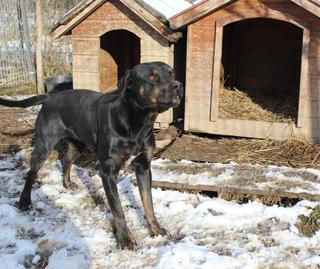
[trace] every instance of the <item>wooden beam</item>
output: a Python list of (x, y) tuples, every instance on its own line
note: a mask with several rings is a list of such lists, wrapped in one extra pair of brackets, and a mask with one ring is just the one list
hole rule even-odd
[(157, 18), (135, 1), (129, 0), (118, 0), (126, 6), (136, 14), (144, 21), (149, 25), (162, 36), (163, 36), (168, 40), (171, 42), (175, 42), (182, 37), (181, 33), (177, 32), (175, 32), (169, 27), (164, 24)]
[(212, 84), (211, 89), (212, 87), (211, 99), (210, 120), (213, 121), (217, 121), (219, 118), (219, 103), (220, 98), (221, 79), (220, 75), (221, 73), (222, 59), (222, 55), (223, 33), (223, 27), (219, 26), (215, 28), (214, 48), (213, 69), (213, 75)]
[(170, 25), (172, 29), (178, 29), (189, 24), (190, 24), (225, 5), (235, 1), (236, 0), (208, 0), (200, 2), (200, 3), (190, 7), (190, 8), (170, 18), (169, 19)]
[(312, 98), (312, 92), (311, 90), (312, 84), (309, 83), (308, 74), (309, 76), (309, 51), (310, 37), (310, 33), (309, 29), (303, 29), (303, 39), (302, 44), (301, 61), (300, 76), (299, 95), (298, 112), (297, 127), (299, 127), (303, 128), (307, 126), (308, 116), (308, 112), (307, 112), (310, 108), (310, 103), (304, 101), (309, 100)]
[(63, 17), (58, 23), (62, 25), (67, 23), (72, 19), (78, 14), (82, 11), (92, 3), (96, 1), (94, 0), (82, 0), (70, 10), (65, 13)]
[[(88, 6), (81, 11), (81, 12), (71, 19), (64, 24), (61, 25), (56, 28), (51, 32), (51, 36), (53, 39), (57, 39), (71, 30), (82, 21), (90, 14), (104, 3), (107, 0), (98, 0), (94, 1)], [(66, 20), (61, 20), (64, 21)]]
[(320, 4), (317, 4), (309, 0), (290, 0), (297, 5), (298, 5), (311, 13), (319, 17), (320, 17)]
[[(249, 189), (229, 187), (220, 187), (212, 185), (193, 185), (182, 183), (177, 183), (162, 181), (152, 181), (152, 188), (160, 188), (166, 190), (174, 190), (199, 193), (206, 194), (210, 196), (217, 197), (228, 200), (236, 200), (236, 196), (237, 197), (244, 200), (258, 200), (268, 204), (285, 203), (295, 203), (302, 200), (316, 201), (320, 201), (320, 194), (312, 194), (304, 192), (297, 193), (278, 190), (269, 190)], [(134, 179), (132, 184), (136, 184), (136, 179)]]
[(146, 4), (145, 0), (135, 0), (135, 2), (136, 2), (141, 6), (164, 24), (167, 24), (168, 22), (167, 18), (159, 11), (161, 10), (157, 10), (153, 8), (147, 3)]
[(42, 25), (41, 4), (41, 0), (37, 0), (35, 1), (36, 15), (36, 67), (37, 87), (37, 93), (39, 94), (44, 93), (44, 88), (43, 71), (43, 67), (42, 46)]

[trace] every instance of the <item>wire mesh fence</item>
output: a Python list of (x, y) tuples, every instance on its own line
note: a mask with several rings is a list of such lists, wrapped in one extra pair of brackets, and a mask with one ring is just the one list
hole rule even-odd
[(25, 48), (23, 42), (22, 31), (20, 21), (21, 23), (21, 18), (19, 10), (18, 1), (13, 0), (9, 1), (4, 0), (0, 0), (0, 26), (0, 51), (1, 49), (0, 58), (0, 86), (12, 86), (19, 85), (31, 82), (31, 78), (32, 74), (28, 73), (25, 51)]
[[(0, 0), (0, 91), (4, 88), (8, 89), (28, 85), (35, 90), (35, 46), (36, 42), (35, 29), (35, 5), (34, 0)], [(42, 46), (44, 77), (47, 78), (53, 76), (70, 74), (72, 65), (72, 50), (70, 37), (64, 37), (54, 41), (50, 36), (50, 30), (59, 18), (68, 10), (81, 0), (42, 0), (42, 25), (43, 31), (42, 42)]]

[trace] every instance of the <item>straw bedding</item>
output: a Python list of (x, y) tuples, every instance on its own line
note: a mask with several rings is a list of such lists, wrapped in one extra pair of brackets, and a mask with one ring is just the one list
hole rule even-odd
[(281, 122), (294, 123), (297, 118), (298, 95), (293, 96), (280, 91), (276, 91), (272, 94), (264, 91), (244, 91), (234, 88), (227, 88), (223, 87), (220, 89), (219, 110), (219, 118), (229, 118), (249, 120), (255, 120), (273, 122)]

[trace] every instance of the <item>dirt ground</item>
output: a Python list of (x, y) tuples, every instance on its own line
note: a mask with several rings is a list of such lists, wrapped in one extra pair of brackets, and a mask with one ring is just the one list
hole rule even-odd
[[(253, 168), (249, 169), (245, 164), (273, 165), (295, 167), (320, 168), (320, 145), (314, 145), (304, 141), (289, 140), (285, 141), (265, 140), (221, 137), (200, 135), (185, 133), (182, 130), (175, 127), (171, 127), (165, 130), (156, 130), (155, 133), (157, 145), (154, 158), (165, 158), (172, 161), (185, 160), (195, 161), (195, 165), (182, 166), (177, 163), (164, 167), (169, 172), (174, 170), (186, 174), (195, 174), (203, 172), (207, 170), (209, 174), (218, 175), (222, 171), (209, 169), (208, 164), (216, 162), (223, 163), (235, 162), (239, 164), (235, 170), (234, 186), (233, 190), (228, 189), (227, 193), (218, 193), (215, 195), (227, 200), (230, 200), (242, 203), (249, 200), (258, 200), (266, 204), (291, 205), (302, 199), (307, 199), (303, 196), (292, 199), (286, 196), (286, 188), (293, 187), (292, 183), (288, 182), (284, 189), (273, 190), (273, 193), (269, 191), (254, 193), (254, 189), (250, 192), (239, 195), (238, 191), (243, 188), (236, 187), (248, 183), (248, 181), (263, 181), (267, 180), (263, 174), (263, 168)], [(0, 153), (14, 153), (32, 146), (34, 135), (34, 123), (39, 107), (25, 109), (17, 108), (8, 108), (0, 106)], [(93, 174), (98, 172), (96, 162), (93, 153), (88, 152), (75, 163), (81, 166), (84, 165), (91, 165)], [(309, 182), (314, 182), (318, 180), (312, 173), (297, 171), (296, 175), (305, 179), (305, 185)], [(309, 232), (310, 228), (309, 221), (305, 221), (297, 224), (301, 234), (305, 231)], [(57, 158), (59, 154), (56, 151), (52, 153), (51, 158)], [(59, 150), (63, 153), (64, 148), (60, 146)], [(202, 166), (196, 165), (202, 163)], [(129, 166), (127, 169), (132, 170)], [(307, 186), (299, 186), (303, 188)], [(281, 198), (278, 194), (282, 194)], [(310, 233), (314, 233), (313, 229)]]
[[(216, 162), (227, 163), (231, 161), (241, 164), (248, 163), (254, 164), (299, 167), (320, 168), (320, 145), (314, 145), (306, 141), (296, 140), (287, 140), (283, 141), (255, 139), (231, 138), (186, 133), (173, 126), (165, 130), (156, 130), (155, 134), (158, 147), (155, 152), (155, 158), (166, 158), (175, 161), (184, 159), (199, 162)], [(39, 108), (36, 107), (27, 109), (17, 108), (8, 108), (0, 106), (0, 152), (7, 153), (16, 152), (31, 145), (34, 134), (34, 121)]]
[(27, 120), (31, 113), (28, 110), (19, 108), (5, 108), (1, 107), (0, 110), (0, 152), (5, 153), (16, 152), (22, 149), (30, 146), (34, 135), (34, 120)]
[[(159, 131), (165, 133), (169, 133), (173, 140), (165, 149), (161, 150), (156, 153), (159, 157), (166, 158), (175, 161), (184, 159), (199, 162), (216, 162), (227, 163), (231, 161), (241, 164), (249, 163), (253, 164), (287, 166), (292, 167), (320, 168), (320, 144), (312, 144), (303, 140), (286, 140), (256, 139), (234, 138), (221, 137), (210, 135), (184, 133), (172, 127), (168, 130)], [(158, 135), (156, 132), (156, 139)]]

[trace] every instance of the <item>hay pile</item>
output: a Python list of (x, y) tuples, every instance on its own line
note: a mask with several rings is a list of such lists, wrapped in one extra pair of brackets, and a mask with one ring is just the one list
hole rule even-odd
[(220, 143), (225, 144), (233, 145), (233, 147), (237, 148), (237, 152), (234, 151), (232, 160), (239, 163), (249, 163), (265, 165), (271, 164), (280, 166), (282, 165), (292, 167), (301, 168), (305, 167), (312, 168), (320, 168), (320, 144), (313, 144), (305, 140), (292, 139), (286, 140), (260, 139), (229, 139), (225, 138), (220, 140)]
[(29, 84), (14, 86), (0, 86), (0, 95), (16, 96), (19, 95), (31, 95), (36, 93), (36, 85), (31, 83), (27, 83)]
[(251, 120), (255, 120), (273, 122), (284, 122), (293, 123), (297, 120), (298, 102), (298, 97), (284, 94), (278, 94), (271, 95), (261, 91), (244, 91), (233, 88), (226, 88), (222, 87), (220, 90), (219, 109), (219, 118), (227, 118)]
[(209, 137), (202, 137), (189, 134), (185, 134), (177, 138), (164, 152), (157, 157), (167, 158), (173, 161), (185, 159), (201, 162), (217, 162), (226, 163), (232, 161), (239, 163), (237, 164), (248, 163), (266, 165), (282, 165), (292, 167), (297, 167), (320, 168), (320, 145), (311, 143), (305, 140), (290, 139), (286, 140), (258, 139), (233, 138)]

